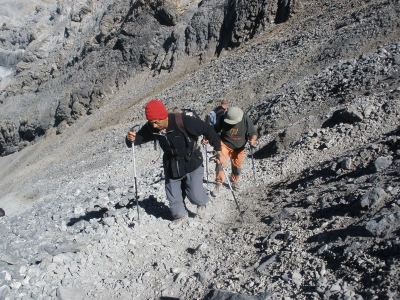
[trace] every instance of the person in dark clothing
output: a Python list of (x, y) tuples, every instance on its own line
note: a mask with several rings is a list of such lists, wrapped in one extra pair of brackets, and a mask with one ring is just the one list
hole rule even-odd
[(227, 99), (223, 99), (220, 104), (220, 105), (215, 108), (209, 113), (207, 115), (205, 118), (205, 122), (211, 124), (209, 125), (215, 126), (215, 125), (224, 114), (226, 111), (228, 107), (228, 101)]
[[(182, 223), (187, 221), (187, 212), (184, 203), (185, 195), (189, 201), (197, 206), (197, 212), (200, 218), (204, 214), (205, 206), (209, 200), (209, 198), (203, 185), (203, 177), (204, 171), (202, 154), (197, 144), (197, 140), (199, 136), (204, 135), (210, 142), (217, 154), (221, 164), (226, 165), (226, 160), (222, 154), (220, 139), (213, 127), (199, 119), (188, 116), (183, 114), (169, 113), (161, 101), (154, 99), (147, 103), (145, 109), (145, 114), (148, 122), (137, 131), (130, 130), (126, 136), (126, 143), (128, 147), (132, 147), (132, 142), (136, 145), (158, 140), (160, 146), (163, 151), (163, 162), (165, 177), (165, 186), (166, 194), (174, 221), (169, 225), (171, 229), (180, 226)], [(180, 127), (177, 119), (181, 115), (183, 128)]]

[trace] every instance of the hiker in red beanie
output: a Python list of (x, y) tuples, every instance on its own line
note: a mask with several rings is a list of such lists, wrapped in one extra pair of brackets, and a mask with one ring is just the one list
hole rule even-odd
[(184, 203), (185, 195), (189, 201), (197, 206), (197, 215), (201, 218), (203, 217), (205, 208), (209, 200), (206, 190), (203, 185), (203, 179), (204, 171), (202, 154), (198, 145), (197, 140), (199, 136), (204, 135), (217, 153), (220, 163), (225, 166), (227, 161), (222, 154), (220, 139), (213, 127), (201, 120), (181, 113), (169, 113), (163, 103), (159, 100), (154, 99), (147, 103), (145, 109), (145, 115), (148, 122), (136, 132), (132, 129), (126, 134), (126, 143), (128, 147), (132, 147), (132, 141), (135, 146), (152, 141), (158, 140), (160, 146), (164, 152), (163, 158), (163, 162), (165, 177), (165, 189), (171, 213), (174, 220), (170, 223), (169, 228), (173, 229), (188, 221), (188, 213), (185, 207)]

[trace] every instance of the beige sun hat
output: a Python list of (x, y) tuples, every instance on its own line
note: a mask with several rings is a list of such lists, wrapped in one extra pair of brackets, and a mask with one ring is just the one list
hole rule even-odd
[(238, 107), (231, 107), (227, 109), (226, 116), (224, 119), (224, 121), (228, 124), (234, 125), (238, 123), (242, 120), (243, 116), (243, 111)]

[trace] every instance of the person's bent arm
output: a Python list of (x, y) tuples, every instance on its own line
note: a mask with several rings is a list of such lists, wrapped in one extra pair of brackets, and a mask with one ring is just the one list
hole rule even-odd
[(150, 125), (149, 127), (147, 122), (145, 125), (140, 128), (137, 132), (134, 129), (136, 126), (130, 129), (127, 133), (125, 138), (125, 142), (127, 146), (127, 147), (131, 148), (133, 142), (135, 146), (137, 146), (146, 143), (150, 141), (154, 140), (153, 132), (151, 130)]
[(220, 138), (212, 126), (199, 119), (194, 119), (191, 117), (185, 117), (184, 115), (183, 119), (185, 127), (188, 132), (198, 136), (203, 135), (203, 145), (206, 140), (212, 147), (217, 154), (217, 163), (221, 164), (224, 168), (226, 165), (226, 159), (221, 150), (221, 142)]

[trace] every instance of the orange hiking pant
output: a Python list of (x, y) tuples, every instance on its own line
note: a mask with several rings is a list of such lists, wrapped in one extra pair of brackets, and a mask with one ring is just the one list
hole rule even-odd
[[(241, 168), (244, 157), (245, 151), (246, 153), (246, 148), (244, 147), (240, 149), (236, 149), (234, 150), (225, 145), (222, 141), (221, 144), (222, 151), (225, 157), (229, 157), (231, 162), (231, 169), (230, 180), (231, 182), (235, 182), (239, 181), (241, 172)], [(216, 182), (220, 183), (224, 183), (224, 178), (225, 176), (222, 168), (221, 165), (217, 164), (216, 167)]]

